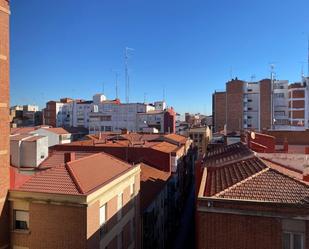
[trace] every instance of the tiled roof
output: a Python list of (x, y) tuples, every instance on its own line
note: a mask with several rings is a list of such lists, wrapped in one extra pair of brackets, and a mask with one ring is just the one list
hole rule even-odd
[(152, 146), (150, 147), (153, 149), (163, 152), (170, 153), (178, 150), (179, 148), (179, 147), (173, 144), (166, 142), (159, 142), (161, 143), (156, 143)]
[(34, 192), (79, 195), (87, 195), (111, 181), (115, 179), (132, 168), (131, 165), (124, 162), (104, 153), (97, 153), (65, 164), (61, 164), (36, 174), (23, 184), (15, 189), (20, 190)]
[(223, 166), (219, 167), (207, 167), (207, 175), (205, 193), (206, 196), (212, 196), (237, 183), (249, 177), (266, 168), (266, 165), (260, 160), (254, 157), (246, 160), (237, 162)]
[(223, 146), (217, 147), (207, 152), (206, 156), (204, 160), (204, 165), (207, 167), (217, 166), (221, 166), (225, 164), (229, 164), (232, 162), (237, 162), (237, 161), (246, 159), (254, 156), (253, 152), (245, 145), (240, 142), (238, 143), (232, 144), (227, 146)]
[[(54, 151), (49, 155), (47, 159), (42, 162), (39, 166), (40, 169), (45, 168), (56, 167), (60, 165), (65, 163), (64, 156), (65, 153), (68, 153), (65, 151)], [(75, 152), (74, 151), (76, 160), (89, 156), (95, 154), (95, 152)]]
[[(302, 205), (309, 204), (309, 183), (302, 181), (300, 173), (277, 164), (265, 161), (253, 155), (249, 155), (244, 146), (239, 143), (234, 145), (218, 149), (209, 154), (212, 163), (205, 167), (206, 177), (205, 185), (201, 185), (204, 189), (204, 196), (217, 198), (237, 200), (241, 200), (260, 201), (277, 203)], [(220, 162), (219, 158), (228, 158)]]
[(37, 129), (37, 127), (23, 127), (19, 128), (11, 128), (11, 135), (20, 134), (26, 134), (33, 131)]
[(69, 134), (69, 133), (68, 131), (61, 127), (56, 127), (58, 128), (43, 128), (45, 129), (56, 134), (62, 135), (65, 134)]
[(67, 163), (68, 168), (80, 189), (84, 194), (88, 193), (94, 190), (98, 187), (102, 185), (119, 176), (132, 168), (133, 167), (129, 164), (116, 158), (104, 153), (99, 153), (91, 156)]
[(59, 166), (55, 167), (45, 171), (38, 173), (31, 178), (18, 188), (18, 190), (34, 192), (52, 193), (61, 194), (68, 194), (77, 195), (81, 194), (79, 191), (77, 186), (72, 179), (67, 169), (63, 164)]
[(248, 178), (242, 182), (231, 187), (222, 192), (217, 194), (216, 196), (222, 198), (245, 200), (252, 200), (272, 202), (280, 203), (301, 204), (309, 204), (309, 186), (305, 183), (299, 181), (270, 168), (266, 168), (266, 169)]
[(162, 171), (143, 163), (141, 165), (141, 211), (143, 211), (154, 201), (156, 196), (162, 191), (164, 187), (167, 183), (167, 181), (171, 175), (169, 172)]
[(182, 143), (182, 144), (186, 143), (187, 139), (186, 137), (181, 135), (175, 134), (166, 134), (168, 135), (164, 135), (164, 137), (174, 141), (177, 142)]

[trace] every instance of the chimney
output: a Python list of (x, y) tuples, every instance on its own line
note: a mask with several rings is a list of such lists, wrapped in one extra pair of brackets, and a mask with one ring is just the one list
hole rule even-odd
[(64, 154), (64, 162), (67, 163), (75, 160), (76, 158), (75, 152), (67, 152), (65, 153)]
[(287, 138), (285, 138), (284, 141), (283, 146), (285, 154), (286, 153), (288, 153), (288, 148), (289, 146)]

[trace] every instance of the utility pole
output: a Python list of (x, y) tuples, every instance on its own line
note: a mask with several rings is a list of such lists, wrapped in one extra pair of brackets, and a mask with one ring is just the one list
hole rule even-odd
[(125, 83), (126, 99), (126, 103), (129, 103), (130, 99), (129, 100), (130, 88), (130, 82), (129, 71), (128, 64), (129, 56), (130, 56), (129, 52), (134, 50), (134, 49), (127, 47), (125, 49)]

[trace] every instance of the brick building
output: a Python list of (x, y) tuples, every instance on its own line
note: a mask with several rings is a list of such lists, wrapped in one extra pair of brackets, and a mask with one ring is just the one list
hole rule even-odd
[(75, 152), (63, 153), (59, 152), (51, 156), (41, 167), (40, 171), (31, 177), (27, 177), (25, 181), (12, 187), (9, 194), (10, 208), (10, 231), (11, 248), (58, 248), (69, 249), (74, 248), (78, 249), (93, 248), (140, 248), (140, 232), (138, 228), (140, 225), (139, 212), (140, 176), (140, 166), (129, 164), (104, 153), (78, 153), (78, 159)]
[[(214, 131), (217, 132), (222, 131), (226, 124), (226, 132), (240, 131), (246, 129), (255, 129), (259, 130), (271, 128), (272, 104), (271, 103), (271, 80), (266, 79), (256, 82), (248, 82), (240, 80), (236, 78), (226, 83), (226, 92), (215, 92), (213, 95), (213, 121)], [(282, 81), (274, 81), (277, 84)]]
[(54, 152), (66, 151), (95, 152), (104, 152), (130, 163), (141, 163), (141, 218), (142, 224), (141, 231), (143, 248), (168, 248), (179, 225), (180, 216), (183, 209), (184, 201), (193, 177), (193, 165), (195, 157), (194, 151), (191, 145), (192, 141), (185, 137), (174, 134), (161, 135), (163, 134), (150, 134), (128, 133), (124, 134), (114, 133), (102, 133), (96, 136), (89, 135), (90, 140), (81, 141), (77, 141), (70, 144), (60, 145), (53, 147)]
[(215, 132), (223, 131), (226, 123), (226, 92), (218, 92), (216, 91), (212, 96), (212, 103), (213, 131)]
[(10, 53), (9, 46), (9, 23), (10, 9), (8, 0), (0, 0), (0, 132), (0, 200), (0, 248), (6, 248), (9, 242), (8, 225), (8, 215), (7, 194), (9, 186), (9, 133), (10, 135), (9, 124), (10, 120), (9, 119), (9, 74), (10, 73), (9, 66), (9, 57)]
[(309, 186), (308, 182), (304, 181), (303, 175), (295, 171), (279, 165), (267, 163), (254, 155), (245, 145), (239, 143), (209, 151), (203, 162), (200, 166), (201, 177), (197, 178), (199, 183), (196, 212), (196, 230), (197, 248), (235, 249), (242, 248), (258, 249), (309, 248), (308, 244), (309, 234), (308, 208)]

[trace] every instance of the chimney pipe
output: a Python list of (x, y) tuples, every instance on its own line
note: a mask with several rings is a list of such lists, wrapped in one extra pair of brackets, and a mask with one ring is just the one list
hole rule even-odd
[(76, 159), (76, 155), (75, 152), (68, 152), (64, 153), (64, 162), (67, 163), (75, 160)]

